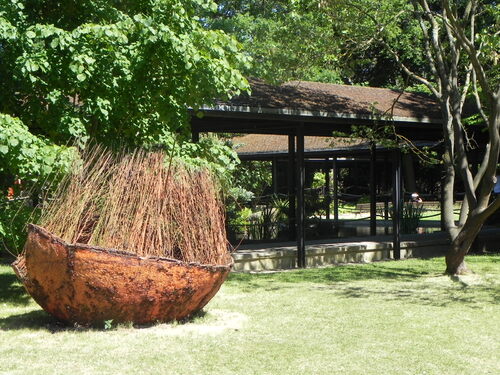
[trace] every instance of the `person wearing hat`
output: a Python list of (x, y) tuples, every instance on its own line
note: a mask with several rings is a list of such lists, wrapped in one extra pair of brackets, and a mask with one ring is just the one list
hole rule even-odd
[(421, 203), (423, 201), (422, 199), (417, 192), (415, 192), (411, 194), (410, 202), (415, 203)]

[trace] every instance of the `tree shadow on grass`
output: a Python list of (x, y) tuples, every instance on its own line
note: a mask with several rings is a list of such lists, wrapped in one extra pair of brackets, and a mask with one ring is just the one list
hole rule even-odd
[[(444, 275), (444, 264), (442, 259), (431, 259), (424, 261), (398, 261), (367, 264), (351, 265), (314, 269), (299, 270), (271, 273), (258, 273), (254, 274), (236, 273), (230, 275), (228, 285), (236, 287), (243, 293), (252, 293), (260, 290), (267, 291), (276, 291), (298, 287), (298, 284), (310, 284), (309, 288), (313, 290), (323, 290), (342, 298), (357, 299), (382, 298), (387, 301), (392, 301), (406, 303), (412, 303), (442, 307), (458, 304), (472, 308), (481, 308), (485, 305), (495, 305), (500, 303), (500, 290), (497, 283), (485, 279), (477, 283), (470, 285)], [(496, 269), (490, 267), (488, 271), (484, 264), (476, 264), (487, 273), (497, 273)]]
[[(158, 322), (147, 324), (136, 325), (131, 323), (123, 323), (117, 324), (110, 321), (111, 325), (107, 328), (104, 321), (93, 325), (72, 325), (58, 320), (43, 310), (40, 309), (21, 314), (13, 315), (4, 318), (0, 318), (0, 331), (5, 331), (27, 329), (39, 331), (44, 330), (53, 333), (63, 332), (102, 331), (111, 330), (120, 327), (136, 328), (137, 329), (149, 328), (159, 323)], [(207, 316), (203, 309), (188, 317), (176, 322), (176, 324), (185, 324), (192, 323)]]
[(35, 310), (26, 313), (8, 316), (0, 319), (0, 330), (6, 331), (23, 329), (40, 330), (47, 330), (53, 333), (68, 328), (62, 323), (58, 321), (43, 310)]
[(24, 287), (20, 282), (17, 277), (14, 273), (0, 273), (0, 303), (7, 303), (15, 305), (26, 305), (30, 303), (31, 297), (27, 293)]
[(34, 331), (47, 331), (51, 333), (65, 332), (72, 331), (70, 332), (91, 331), (100, 331), (104, 330), (104, 321), (102, 324), (93, 326), (71, 325), (58, 320), (43, 310), (42, 309), (36, 310), (25, 313), (9, 316), (5, 318), (0, 318), (0, 330), (5, 331), (28, 329)]
[[(445, 263), (442, 257), (436, 258), (418, 259), (352, 264), (344, 264), (319, 268), (312, 268), (250, 273), (230, 273), (228, 280), (228, 284), (240, 287), (250, 285), (256, 288), (268, 288), (270, 283), (275, 284), (274, 288), (281, 287), (285, 284), (304, 283), (331, 283), (376, 280), (392, 282), (401, 282), (414, 281), (423, 277), (436, 276), (443, 276), (445, 269)], [(471, 265), (471, 269), (479, 268), (486, 273), (498, 273), (498, 266), (494, 263), (500, 263), (500, 256), (476, 256), (467, 258), (467, 263)]]
[(416, 265), (406, 266), (402, 263), (391, 262), (338, 266), (334, 267), (287, 271), (271, 273), (256, 273), (252, 274), (244, 273), (231, 273), (228, 280), (230, 285), (234, 285), (240, 288), (245, 292), (253, 291), (260, 288), (267, 290), (272, 290), (283, 289), (289, 287), (294, 287), (293, 284), (301, 283), (328, 284), (343, 282), (378, 280), (386, 282), (403, 282), (414, 281), (424, 276), (437, 275), (442, 274), (442, 265), (435, 262), (429, 262), (429, 264), (414, 266)]
[[(355, 299), (367, 299), (372, 298), (379, 299), (383, 298), (386, 301), (402, 302), (412, 304), (427, 305), (437, 307), (445, 307), (455, 305), (476, 309), (481, 309), (486, 305), (496, 305), (500, 304), (500, 294), (498, 286), (493, 284), (468, 286), (460, 285), (449, 285), (430, 286), (423, 283), (414, 284), (404, 284), (399, 288), (394, 288), (390, 290), (366, 286), (360, 286), (340, 285), (336, 287), (334, 291), (335, 295), (342, 298)], [(329, 288), (333, 291), (333, 286)]]

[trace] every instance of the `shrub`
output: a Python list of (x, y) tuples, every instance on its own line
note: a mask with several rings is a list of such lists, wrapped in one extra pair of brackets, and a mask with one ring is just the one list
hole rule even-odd
[(34, 209), (27, 198), (19, 198), (11, 200), (1, 196), (0, 201), (0, 252), (16, 255), (22, 251), (26, 238), (26, 224), (31, 221), (36, 221), (39, 214), (39, 209)]

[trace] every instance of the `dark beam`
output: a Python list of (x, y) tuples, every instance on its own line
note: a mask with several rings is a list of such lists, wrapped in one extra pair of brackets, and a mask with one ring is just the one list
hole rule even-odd
[(338, 194), (338, 181), (340, 173), (339, 172), (339, 168), (337, 159), (336, 156), (333, 160), (333, 166), (332, 164), (333, 170), (333, 191), (334, 213), (334, 222), (336, 227), (338, 227), (339, 217), (339, 212), (338, 207), (339, 203)]
[(400, 149), (394, 151), (393, 158), (393, 203), (393, 253), (394, 259), (401, 259), (400, 242), (400, 227), (401, 215), (402, 193), (402, 181), (401, 160)]
[(304, 187), (305, 182), (304, 143), (304, 139), (303, 124), (300, 124), (297, 128), (297, 141), (296, 164), (296, 185), (297, 207), (296, 221), (297, 235), (297, 266), (300, 268), (306, 268), (305, 238), (305, 210)]
[(272, 184), (273, 194), (278, 194), (278, 162), (277, 158), (273, 158), (272, 161)]
[[(263, 134), (279, 134), (284, 135), (288, 134), (300, 124), (305, 122), (304, 129), (305, 136), (331, 136), (334, 131), (350, 134), (354, 123), (358, 125), (370, 128), (374, 126), (373, 120), (358, 120), (355, 122), (351, 119), (311, 118), (304, 119), (300, 117), (281, 115), (266, 116), (257, 114), (238, 113), (230, 112), (226, 113), (220, 112), (216, 113), (206, 114), (204, 118), (191, 117), (191, 124), (197, 126), (200, 132), (221, 132)], [(442, 140), (442, 130), (441, 125), (437, 124), (409, 123), (402, 123), (394, 122), (397, 132), (402, 135), (415, 141), (420, 140)]]
[(191, 133), (192, 137), (192, 143), (198, 143), (200, 138), (200, 132), (196, 129), (192, 129)]
[(326, 206), (325, 209), (325, 213), (326, 219), (330, 220), (330, 169), (329, 160), (327, 157), (325, 160), (324, 172), (325, 174), (325, 189), (324, 194)]
[(375, 236), (376, 234), (376, 202), (377, 198), (376, 193), (376, 146), (373, 142), (370, 147), (370, 187), (369, 185), (370, 191), (370, 235)]
[(389, 218), (389, 203), (390, 199), (388, 195), (389, 188), (391, 184), (391, 176), (389, 166), (390, 165), (389, 160), (386, 153), (386, 155), (384, 155), (383, 166), (382, 170), (384, 175), (383, 176), (383, 180), (384, 202), (384, 220), (388, 220)]
[[(305, 158), (320, 159), (331, 158), (335, 156), (340, 157), (356, 158), (356, 161), (348, 160), (341, 162), (356, 164), (360, 162), (369, 162), (370, 156), (369, 148), (362, 150), (343, 150), (321, 151), (309, 151), (305, 152)], [(271, 160), (274, 158), (286, 159), (288, 155), (287, 149), (282, 151), (272, 152), (239, 153), (238, 155), (241, 160)], [(387, 153), (392, 155), (392, 151), (384, 150), (377, 150), (377, 154)]]
[(295, 135), (291, 134), (288, 137), (288, 170), (287, 177), (288, 187), (289, 211), (288, 215), (289, 221), (289, 240), (294, 240), (296, 232), (295, 225)]

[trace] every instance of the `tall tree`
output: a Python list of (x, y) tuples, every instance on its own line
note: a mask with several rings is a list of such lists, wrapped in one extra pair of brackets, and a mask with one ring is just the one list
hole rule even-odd
[(195, 108), (216, 98), (231, 96), (247, 88), (247, 82), (237, 68), (245, 65), (247, 59), (236, 40), (220, 31), (206, 29), (200, 16), (217, 10), (216, 4), (210, 0), (0, 0), (0, 246), (6, 237), (6, 246), (12, 251), (23, 244), (22, 230), (32, 210), (20, 200), (10, 199), (20, 191), (19, 178), (25, 191), (58, 169), (68, 170), (75, 154), (71, 144), (83, 145), (91, 138), (110, 146), (139, 146), (166, 145), (187, 162), (212, 166), (219, 176), (227, 177), (228, 171), (237, 161), (230, 148), (205, 137), (198, 145), (187, 142), (189, 131), (187, 107)]
[[(236, 37), (244, 46), (245, 51), (253, 58), (253, 63), (242, 69), (248, 76), (254, 76), (274, 82), (280, 82), (292, 79), (299, 79), (334, 83), (365, 84), (382, 87), (405, 85), (405, 80), (401, 69), (393, 58), (377, 41), (360, 45), (356, 37), (351, 38), (351, 32), (367, 28), (366, 20), (356, 18), (357, 25), (352, 24), (348, 29), (342, 27), (342, 22), (332, 23), (331, 15), (324, 11), (324, 2), (292, 0), (217, 0), (218, 11), (206, 17), (206, 24), (209, 28), (222, 30)], [(402, 33), (395, 29), (395, 39), (400, 42), (392, 47), (411, 59), (405, 60), (413, 69), (420, 70), (425, 64), (412, 47), (414, 34), (409, 29)], [(352, 11), (343, 12), (342, 16), (355, 17)], [(355, 30), (350, 29), (356, 26)]]
[[(487, 218), (500, 207), (500, 198), (490, 196), (494, 185), (500, 149), (500, 97), (499, 72), (497, 62), (498, 56), (500, 11), (495, 1), (464, 0), (460, 1), (443, 0), (439, 1), (417, 0), (410, 1), (388, 0), (375, 4), (366, 0), (322, 0), (315, 4), (320, 11), (329, 13), (334, 24), (350, 31), (350, 40), (358, 39), (360, 47), (379, 42), (411, 79), (422, 84), (437, 99), (442, 113), (444, 144), (443, 164), (445, 169), (444, 188), (444, 222), (452, 242), (446, 258), (447, 274), (459, 274), (467, 271), (464, 258)], [(427, 68), (419, 73), (408, 64), (408, 55), (402, 55), (397, 47), (400, 42), (395, 36), (402, 30), (410, 30), (415, 37), (411, 44), (415, 54), (424, 58)], [(486, 146), (482, 153), (482, 160), (475, 174), (467, 153), (474, 147), (473, 132), (477, 137), (482, 129), (486, 134)], [(474, 98), (480, 115), (479, 123), (472, 127), (464, 121), (464, 106), (468, 94)], [(455, 222), (453, 212), (453, 190), (458, 177), (466, 190), (459, 220)], [(360, 29), (360, 25), (364, 25), (366, 29)]]
[(215, 97), (224, 97), (246, 89), (246, 81), (234, 66), (244, 64), (246, 57), (240, 53), (238, 42), (220, 31), (208, 30), (203, 27), (198, 14), (218, 9), (211, 0), (130, 0), (122, 1), (88, 0), (51, 1), (41, 0), (0, 0), (0, 112), (20, 118), (33, 134), (44, 136), (57, 143), (64, 143), (73, 138), (81, 140), (92, 137), (104, 143), (137, 144), (150, 144), (161, 143), (172, 136), (172, 132), (188, 132), (186, 108), (200, 106)]
[[(329, 82), (342, 82), (342, 72), (337, 69), (338, 48), (335, 42), (334, 32), (327, 17), (323, 17), (312, 9), (298, 9), (296, 0), (217, 0), (218, 8), (217, 12), (206, 17), (206, 27), (215, 30), (221, 30), (232, 35), (242, 43), (245, 51), (252, 59), (252, 63), (241, 69), (246, 75), (265, 79), (273, 83), (281, 82), (291, 79), (305, 79)], [(323, 43), (327, 39), (331, 43)]]

